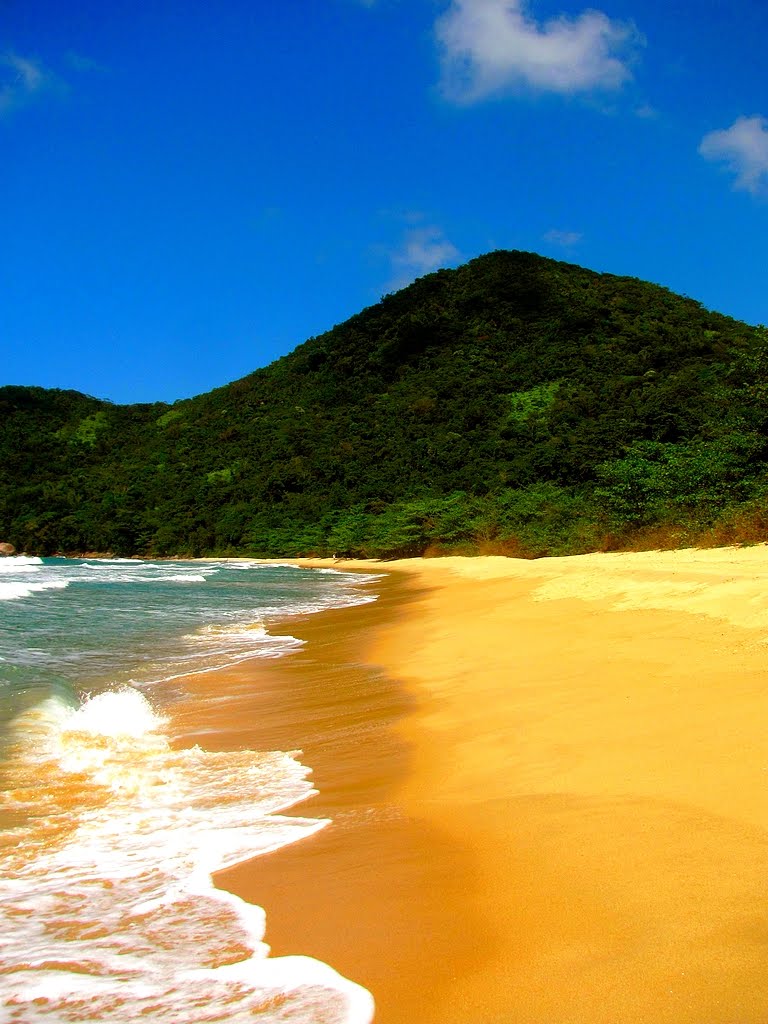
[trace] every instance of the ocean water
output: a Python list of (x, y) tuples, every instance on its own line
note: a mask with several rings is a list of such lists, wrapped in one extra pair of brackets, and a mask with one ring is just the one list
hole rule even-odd
[(270, 635), (269, 624), (297, 615), (376, 600), (372, 576), (244, 562), (145, 562), (133, 560), (38, 559), (24, 556), (0, 559), (0, 1020), (21, 1024), (88, 1022), (179, 1024), (228, 1021), (365, 1024), (374, 1015), (371, 994), (324, 963), (300, 956), (270, 957), (264, 941), (265, 911), (213, 887), (211, 873), (309, 836), (328, 822), (287, 812), (313, 793), (309, 770), (294, 751), (212, 751), (173, 743), (173, 706), (184, 699), (184, 677), (247, 659), (286, 657), (302, 645), (300, 639)]

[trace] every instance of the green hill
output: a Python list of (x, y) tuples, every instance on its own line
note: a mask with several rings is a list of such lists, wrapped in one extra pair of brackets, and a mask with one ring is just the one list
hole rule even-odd
[(765, 333), (650, 283), (591, 271), (529, 253), (500, 251), (422, 278), (263, 369), (210, 393), (169, 405), (117, 406), (75, 393), (27, 387), (0, 387), (0, 537), (29, 552), (100, 550), (124, 554), (399, 555), (434, 549), (501, 551), (529, 556), (641, 544), (750, 539), (768, 535), (768, 464)]

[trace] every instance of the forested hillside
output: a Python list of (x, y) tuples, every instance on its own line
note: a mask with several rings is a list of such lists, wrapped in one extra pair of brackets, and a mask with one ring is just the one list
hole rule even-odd
[(433, 550), (496, 551), (531, 556), (646, 544), (768, 539), (768, 406), (766, 390), (767, 348), (764, 332), (705, 309), (697, 302), (635, 279), (600, 274), (524, 252), (499, 251), (424, 277), (256, 373), (207, 394), (168, 405), (117, 406), (75, 393), (27, 387), (0, 387), (0, 537), (29, 552), (109, 551), (120, 554), (403, 555)]

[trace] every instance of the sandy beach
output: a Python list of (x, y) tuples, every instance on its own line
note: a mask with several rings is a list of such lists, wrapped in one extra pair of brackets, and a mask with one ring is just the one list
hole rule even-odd
[(301, 813), (329, 815), (334, 823), (314, 837), (220, 876), (219, 884), (266, 906), (272, 952), (316, 955), (373, 991), (379, 1024), (523, 1022), (527, 1024), (763, 1024), (768, 1017), (768, 935), (765, 880), (768, 872), (768, 646), (768, 547), (604, 554), (529, 562), (499, 558), (413, 560), (383, 564), (332, 563), (388, 573), (379, 603), (309, 618), (291, 629), (309, 642), (301, 654), (262, 674), (258, 695), (244, 668), (213, 723), (231, 743), (253, 729), (272, 745), (290, 736), (312, 768), (319, 794)]

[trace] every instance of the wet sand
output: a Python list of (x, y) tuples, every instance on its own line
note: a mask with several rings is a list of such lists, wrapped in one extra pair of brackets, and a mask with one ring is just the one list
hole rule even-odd
[[(467, 928), (468, 916), (458, 911), (473, 863), (461, 845), (421, 816), (411, 814), (395, 796), (409, 773), (410, 746), (397, 725), (414, 710), (415, 700), (398, 679), (389, 677), (364, 657), (377, 635), (388, 631), (421, 591), (398, 573), (375, 584), (380, 598), (373, 604), (296, 618), (270, 631), (301, 637), (307, 644), (298, 653), (273, 661), (253, 661), (228, 670), (190, 678), (184, 682), (185, 697), (174, 713), (174, 733), (180, 745), (198, 742), (209, 749), (301, 749), (300, 762), (312, 767), (312, 780), (319, 794), (286, 813), (332, 819), (327, 827), (310, 838), (217, 875), (217, 885), (267, 909), (267, 940), (274, 955), (302, 954), (317, 957), (376, 994), (377, 1021), (419, 1020), (431, 1001), (431, 991), (446, 984), (454, 974), (479, 957), (487, 940), (480, 921)], [(425, 986), (424, 960), (430, 964)]]
[(265, 906), (272, 952), (313, 954), (373, 991), (379, 1024), (496, 1024), (763, 1024), (768, 1018), (768, 715), (768, 548), (735, 550), (595, 555), (530, 562), (491, 558), (389, 563), (381, 602), (307, 619), (289, 629), (310, 642), (301, 654), (270, 667), (242, 672), (233, 697), (211, 704), (209, 720), (225, 744), (302, 747), (320, 794), (296, 812), (332, 816), (333, 824), (310, 839), (225, 873), (218, 883)]

